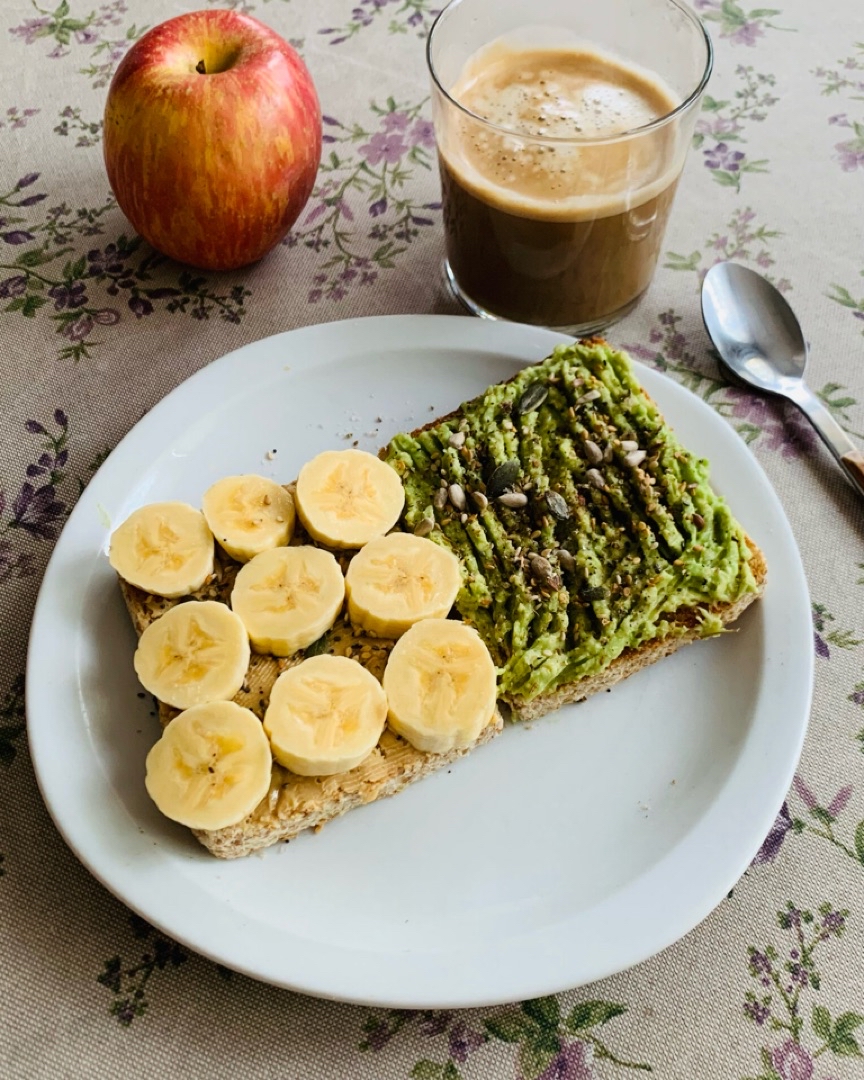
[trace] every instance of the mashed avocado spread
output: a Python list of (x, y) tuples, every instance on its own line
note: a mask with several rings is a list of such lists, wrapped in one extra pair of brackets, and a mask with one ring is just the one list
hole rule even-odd
[[(708, 463), (686, 452), (635, 379), (628, 356), (598, 341), (558, 347), (549, 359), (520, 371), (512, 380), (492, 387), (431, 428), (394, 437), (382, 455), (402, 477), (406, 495), (402, 525), (452, 549), (460, 558), (464, 580), (455, 605), (461, 617), (479, 630), (497, 666), (501, 696), (524, 701), (601, 671), (627, 648), (691, 630), (695, 612), (704, 636), (723, 629), (714, 609), (757, 589), (744, 532), (708, 482)], [(675, 614), (691, 612), (690, 621)]]

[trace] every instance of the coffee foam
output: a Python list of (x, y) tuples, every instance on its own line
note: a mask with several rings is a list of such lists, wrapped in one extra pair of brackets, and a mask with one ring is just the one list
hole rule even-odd
[(451, 172), (480, 198), (515, 214), (552, 220), (581, 220), (621, 213), (654, 198), (677, 178), (685, 148), (676, 146), (675, 121), (643, 134), (618, 140), (614, 138), (668, 114), (680, 103), (674, 92), (657, 77), (597, 51), (578, 48), (519, 48), (500, 40), (471, 56), (450, 94), (474, 115), (488, 123), (484, 124), (455, 111), (439, 122), (439, 148)]

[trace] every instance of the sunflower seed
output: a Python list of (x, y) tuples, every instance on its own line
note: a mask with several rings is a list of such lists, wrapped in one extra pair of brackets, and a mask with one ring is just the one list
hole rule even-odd
[(702, 529), (705, 524), (705, 520), (703, 516), (697, 512), (693, 512), (692, 519), (698, 529)]
[(478, 509), (481, 512), (487, 508), (488, 504), (488, 499), (482, 492), (476, 491), (471, 493), (471, 498)]
[(515, 484), (521, 472), (521, 463), (516, 459), (512, 459), (498, 466), (493, 472), (486, 486), (486, 494), (488, 498), (496, 498)]
[(529, 564), (532, 576), (536, 580), (556, 589), (560, 587), (560, 579), (547, 559), (537, 554), (532, 554), (529, 558)]
[(438, 489), (433, 496), (433, 504), (436, 510), (442, 511), (446, 505), (448, 498), (448, 488), (445, 486)]
[(587, 471), (586, 476), (588, 480), (592, 485), (601, 490), (606, 487), (605, 480), (602, 474), (596, 469), (592, 468)]
[(547, 398), (549, 391), (548, 385), (540, 381), (531, 383), (519, 399), (517, 406), (517, 410), (519, 414), (524, 414), (532, 411), (538, 408)]
[(574, 572), (576, 568), (576, 562), (572, 554), (564, 548), (555, 550), (554, 554), (561, 569), (566, 572)]
[(422, 517), (414, 528), (414, 535), (421, 537), (429, 536), (435, 524), (434, 520), (428, 517)]
[(626, 453), (637, 450), (639, 448), (637, 442), (633, 440), (622, 440), (620, 445), (622, 450)]
[(507, 507), (513, 509), (523, 508), (527, 503), (527, 496), (521, 492), (507, 492), (498, 496), (498, 502)]
[(450, 434), (448, 441), (449, 446), (455, 449), (459, 449), (464, 445), (466, 438), (465, 431), (458, 431)]
[(637, 449), (626, 454), (625, 459), (625, 464), (629, 467), (636, 467), (641, 464), (648, 454), (645, 450)]
[(614, 453), (614, 449), (611, 443), (608, 443), (605, 448), (603, 455), (603, 460), (608, 463), (613, 460)]
[(545, 498), (546, 505), (550, 513), (559, 520), (564, 521), (570, 517), (570, 510), (566, 501), (559, 493), (550, 490), (546, 493)]
[(586, 456), (591, 463), (596, 464), (602, 461), (603, 457), (603, 452), (597, 444), (591, 440), (587, 440), (584, 445)]
[(602, 396), (599, 390), (593, 389), (580, 396), (575, 404), (580, 405), (596, 400)]
[(452, 483), (448, 489), (449, 499), (454, 508), (458, 511), (464, 511), (466, 507), (466, 496), (463, 488), (457, 483)]

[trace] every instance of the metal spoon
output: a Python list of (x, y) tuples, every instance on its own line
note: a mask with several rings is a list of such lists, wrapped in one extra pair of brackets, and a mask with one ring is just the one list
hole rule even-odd
[(858, 492), (864, 496), (864, 456), (803, 379), (808, 352), (799, 321), (782, 294), (761, 275), (741, 265), (725, 261), (714, 266), (706, 274), (702, 288), (702, 312), (706, 329), (723, 363), (735, 377), (757, 390), (788, 399), (801, 410), (816, 430)]

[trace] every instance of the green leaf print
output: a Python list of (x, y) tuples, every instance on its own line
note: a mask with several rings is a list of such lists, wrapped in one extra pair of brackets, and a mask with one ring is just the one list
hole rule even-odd
[(570, 1032), (577, 1034), (589, 1028), (606, 1023), (615, 1017), (622, 1015), (628, 1010), (624, 1004), (595, 1000), (578, 1003), (571, 1011), (567, 1019), (567, 1027)]
[(525, 1001), (522, 1005), (522, 1011), (541, 1028), (557, 1031), (561, 1019), (559, 1003), (554, 996)]
[(831, 1035), (832, 1027), (831, 1017), (828, 1008), (822, 1005), (814, 1005), (812, 1015), (812, 1025), (814, 1033), (822, 1040), (828, 1041)]
[(864, 819), (857, 824), (854, 836), (854, 840), (855, 852), (859, 861), (864, 865)]

